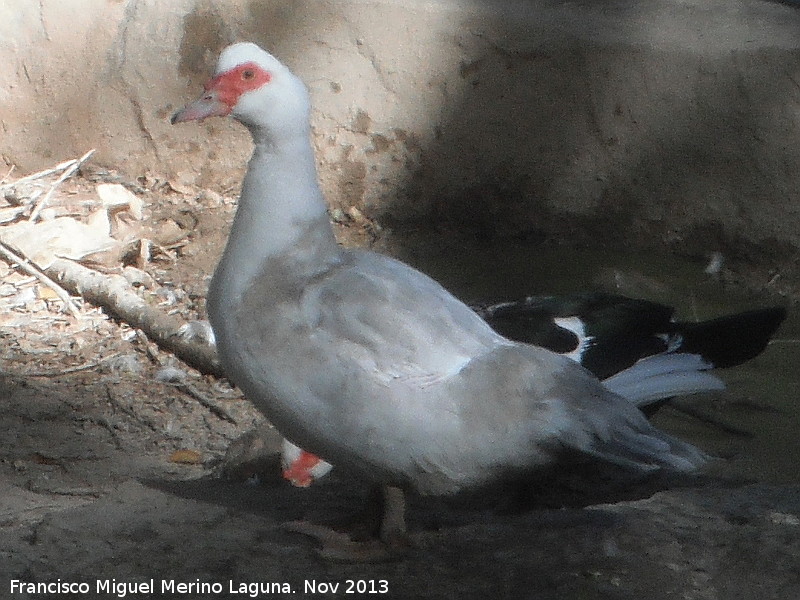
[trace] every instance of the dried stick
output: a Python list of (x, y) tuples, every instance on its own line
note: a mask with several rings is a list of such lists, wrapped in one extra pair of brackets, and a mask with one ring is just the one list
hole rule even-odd
[(42, 209), (48, 204), (51, 197), (60, 184), (62, 183), (78, 170), (82, 164), (86, 162), (96, 150), (92, 148), (80, 158), (72, 161), (58, 178), (51, 186), (47, 193), (42, 199), (38, 201), (31, 213), (29, 220), (32, 222), (36, 222)]
[(196, 388), (187, 382), (166, 382), (179, 389), (191, 397), (220, 419), (227, 421), (235, 425), (237, 424), (236, 419), (220, 406), (212, 399), (206, 396)]
[(0, 180), (0, 186), (2, 186), (8, 179), (15, 169), (15, 165), (13, 163), (10, 168), (4, 176)]
[(60, 377), (66, 375), (94, 369), (106, 362), (113, 360), (120, 356), (120, 353), (116, 353), (97, 361), (93, 362), (57, 370), (45, 371), (28, 371), (12, 373), (3, 371), (3, 375), (8, 376), (10, 375), (19, 378), (32, 377), (39, 378)]
[(5, 243), (0, 242), (0, 253), (5, 259), (11, 263), (15, 263), (22, 270), (36, 278), (42, 283), (54, 291), (59, 298), (74, 317), (80, 320), (82, 316), (80, 309), (73, 301), (68, 292), (25, 258), (16, 254), (7, 247)]
[(173, 354), (185, 363), (203, 373), (224, 377), (224, 372), (212, 347), (193, 342), (180, 335), (179, 331), (184, 324), (181, 319), (166, 314), (150, 305), (135, 293), (129, 283), (120, 275), (105, 275), (66, 259), (56, 259), (45, 272), (51, 277), (73, 293), (81, 295), (87, 302), (103, 308), (135, 329), (140, 329), (161, 348)]
[(32, 174), (18, 179), (12, 182), (4, 183), (0, 188), (1, 189), (17, 186), (17, 185), (37, 180), (62, 171), (74, 163), (75, 159), (71, 159), (55, 166)]
[[(156, 378), (163, 383), (173, 386), (187, 394), (209, 410), (219, 418), (237, 425), (236, 420), (225, 409), (221, 407), (212, 399), (206, 396), (185, 380), (185, 374), (181, 371), (175, 370), (175, 376), (164, 379)], [(137, 338), (143, 346), (150, 360), (163, 369), (167, 367), (155, 351), (151, 351), (151, 344), (145, 332), (140, 329), (136, 331)]]

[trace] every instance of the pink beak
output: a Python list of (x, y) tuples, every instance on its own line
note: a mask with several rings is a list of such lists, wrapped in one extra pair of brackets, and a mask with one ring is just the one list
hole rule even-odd
[(219, 116), (226, 116), (231, 112), (231, 108), (226, 104), (220, 100), (217, 93), (213, 91), (206, 91), (201, 97), (187, 105), (173, 114), (171, 118), (171, 123), (173, 124), (197, 120), (202, 120), (208, 117)]

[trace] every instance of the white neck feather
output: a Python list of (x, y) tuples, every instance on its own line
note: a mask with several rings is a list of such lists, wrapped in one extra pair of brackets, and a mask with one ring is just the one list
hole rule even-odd
[(330, 247), (330, 252), (338, 252), (336, 243), (327, 220), (325, 203), (318, 183), (313, 151), (307, 135), (276, 141), (267, 139), (254, 130), (255, 147), (243, 184), (241, 196), (225, 250), (210, 284), (208, 296), (208, 311), (213, 323), (215, 316), (226, 312), (232, 303), (237, 302), (252, 280), (262, 272), (270, 258), (276, 258), (287, 253), (307, 236), (312, 225), (317, 222), (327, 229), (315, 236), (319, 244)]

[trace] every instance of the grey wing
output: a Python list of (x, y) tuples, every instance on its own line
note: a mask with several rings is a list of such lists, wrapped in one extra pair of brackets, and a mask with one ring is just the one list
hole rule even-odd
[[(597, 379), (569, 359), (540, 348), (510, 342), (492, 330), (480, 317), (427, 276), (397, 261), (372, 253), (353, 252), (338, 266), (304, 289), (301, 306), (313, 350), (325, 356), (316, 365), (326, 365), (311, 376), (311, 387), (327, 399), (327, 421), (339, 421), (339, 434), (347, 437), (350, 445), (363, 444), (359, 458), (380, 454), (380, 464), (396, 464), (391, 472), (404, 472), (421, 490), (448, 490), (490, 479), (502, 468), (523, 469), (548, 464), (560, 448), (570, 448), (606, 460), (644, 468), (663, 466), (687, 470), (702, 461), (696, 450), (654, 429), (629, 402), (608, 392)], [(353, 425), (350, 414), (360, 415)]]
[(690, 471), (702, 465), (707, 457), (693, 446), (656, 429), (632, 403), (606, 389), (592, 374), (568, 358), (531, 346), (517, 345), (499, 349), (482, 359), (474, 361), (464, 372), (459, 382), (458, 396), (463, 399), (462, 420), (467, 426), (467, 438), (477, 446), (477, 454), (469, 459), (469, 464), (485, 463), (484, 471), (491, 472), (507, 466), (522, 470), (549, 464), (565, 451), (580, 453), (637, 470), (664, 468), (680, 471)]
[(328, 337), (336, 352), (344, 359), (352, 361), (384, 381), (414, 381), (421, 387), (456, 374), (474, 358), (508, 342), (464, 304), (428, 276), (400, 262), (381, 255), (363, 252), (354, 252), (348, 255), (344, 265), (333, 272), (317, 285), (308, 286), (304, 293), (303, 310), (314, 325), (314, 335), (321, 340)]

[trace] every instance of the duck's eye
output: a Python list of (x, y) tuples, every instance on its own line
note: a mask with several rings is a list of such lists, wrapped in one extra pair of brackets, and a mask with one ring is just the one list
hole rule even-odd
[(255, 76), (255, 72), (251, 69), (247, 69), (242, 71), (241, 78), (246, 81), (248, 80), (252, 80)]

